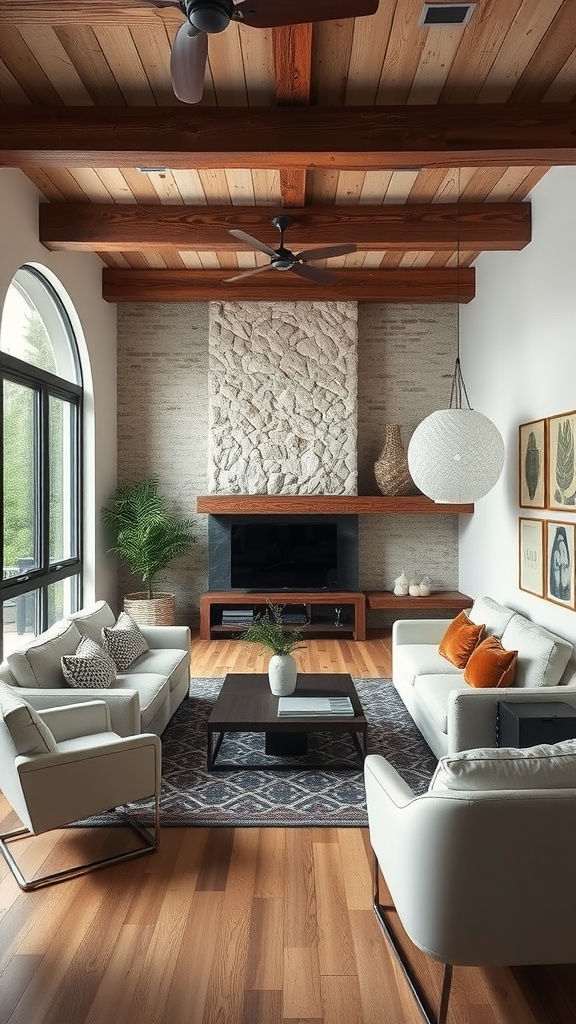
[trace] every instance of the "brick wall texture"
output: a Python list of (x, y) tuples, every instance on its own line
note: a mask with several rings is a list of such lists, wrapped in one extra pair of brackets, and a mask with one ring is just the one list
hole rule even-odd
[[(194, 514), (195, 495), (208, 493), (208, 351), (209, 308), (207, 303), (120, 305), (118, 311), (118, 478), (121, 483), (155, 473), (172, 508), (183, 515)], [(358, 493), (378, 494), (372, 467), (382, 448), (385, 422), (400, 422), (405, 445), (417, 424), (434, 409), (448, 405), (457, 338), (456, 306), (450, 305), (394, 305), (360, 304), (358, 308)], [(418, 581), (424, 575), (431, 576), (433, 589), (457, 589), (458, 579), (458, 517), (446, 516), (360, 516), (360, 585), (362, 589), (389, 589), (402, 570)], [(207, 517), (196, 516), (196, 543), (191, 553), (169, 567), (163, 586), (177, 594), (180, 622), (198, 622), (198, 595), (207, 588)], [(120, 594), (135, 586), (124, 571), (120, 578)], [(370, 621), (375, 624), (387, 620), (373, 612)]]

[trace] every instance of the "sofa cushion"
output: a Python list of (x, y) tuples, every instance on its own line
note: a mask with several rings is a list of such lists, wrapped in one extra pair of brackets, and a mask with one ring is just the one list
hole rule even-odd
[(127, 676), (136, 673), (155, 673), (168, 677), (171, 691), (180, 681), (182, 666), (188, 663), (188, 653), (180, 649), (163, 648), (165, 649), (149, 650), (138, 657), (126, 671)]
[(485, 628), (485, 635), (494, 635), (501, 638), (507, 625), (516, 613), (511, 609), (497, 602), (490, 597), (485, 596), (476, 599), (468, 613), (469, 620), (478, 625), (483, 624)]
[(474, 688), (503, 687), (513, 686), (517, 660), (518, 651), (504, 650), (500, 640), (495, 636), (487, 636), (473, 651), (463, 672), (463, 680)]
[(502, 646), (507, 650), (518, 650), (515, 684), (519, 687), (533, 687), (557, 685), (567, 665), (574, 645), (516, 613), (509, 622), (502, 637)]
[(102, 640), (102, 628), (114, 626), (116, 616), (105, 601), (101, 600), (90, 606), (67, 616), (68, 621), (73, 621), (80, 633), (89, 637), (96, 643), (101, 644)]
[(74, 623), (62, 620), (33, 640), (25, 650), (14, 652), (7, 657), (9, 667), (18, 685), (26, 687), (45, 688), (61, 688), (66, 686), (61, 665), (62, 656), (74, 654), (81, 638), (80, 634)]
[(464, 668), (472, 652), (481, 640), (484, 632), (484, 625), (472, 623), (463, 610), (452, 620), (439, 643), (438, 650), (441, 655), (458, 668)]
[(0, 713), (10, 734), (14, 747), (19, 755), (26, 755), (44, 753), (56, 753), (58, 749), (53, 734), (38, 714), (18, 692), (16, 687), (0, 682)]
[(466, 685), (462, 681), (461, 673), (454, 675), (449, 673), (441, 674), (426, 674), (418, 676), (414, 683), (414, 689), (418, 696), (420, 703), (426, 710), (430, 718), (434, 723), (439, 731), (446, 735), (448, 730), (448, 714), (449, 694), (455, 689), (459, 690), (466, 689)]
[(139, 696), (142, 733), (146, 731), (165, 701), (169, 699), (169, 681), (164, 675), (149, 673), (135, 673), (129, 674), (119, 673), (113, 686), (113, 690), (136, 690)]
[(555, 789), (576, 788), (576, 739), (569, 739), (557, 744), (544, 744), (526, 748), (479, 748), (446, 755), (440, 759), (428, 790), (466, 790), (470, 791), (497, 790)]
[(118, 671), (122, 672), (129, 668), (138, 657), (149, 649), (146, 641), (136, 622), (126, 612), (121, 612), (116, 623), (111, 627), (103, 627), (102, 632), (102, 640), (104, 648), (113, 659)]
[(108, 688), (113, 684), (116, 678), (116, 666), (109, 654), (97, 643), (92, 640), (89, 636), (85, 635), (81, 639), (74, 655), (67, 655), (62, 657), (61, 661), (64, 678), (71, 687), (90, 688)]
[(451, 674), (461, 679), (461, 672), (444, 658), (439, 653), (437, 644), (400, 644), (394, 647), (394, 672), (400, 671), (412, 685), (416, 677), (422, 674)]

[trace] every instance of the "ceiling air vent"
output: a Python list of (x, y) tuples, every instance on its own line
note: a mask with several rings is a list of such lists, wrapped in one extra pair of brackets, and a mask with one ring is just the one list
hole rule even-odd
[(453, 3), (425, 3), (423, 9), (420, 19), (419, 24), (426, 26), (434, 26), (438, 27), (443, 26), (463, 26), (467, 24), (471, 17), (477, 3), (467, 3), (463, 4)]

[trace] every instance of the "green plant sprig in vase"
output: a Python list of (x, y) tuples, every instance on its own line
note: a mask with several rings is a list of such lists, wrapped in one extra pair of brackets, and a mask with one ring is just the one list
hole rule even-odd
[(268, 673), (271, 690), (274, 695), (282, 696), (293, 693), (297, 683), (297, 666), (292, 654), (293, 651), (300, 648), (304, 633), (298, 629), (285, 629), (282, 619), (283, 605), (275, 605), (269, 604), (266, 612), (257, 616), (253, 624), (242, 634), (241, 639), (249, 643), (259, 643), (273, 652), (268, 668)]

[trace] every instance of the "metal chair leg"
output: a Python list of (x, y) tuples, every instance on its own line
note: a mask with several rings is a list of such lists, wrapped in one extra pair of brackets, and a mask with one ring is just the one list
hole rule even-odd
[(129, 827), (138, 834), (145, 844), (135, 850), (98, 859), (60, 871), (46, 874), (29, 879), (24, 876), (8, 845), (11, 841), (34, 834), (24, 827), (0, 835), (0, 850), (21, 889), (29, 891), (60, 882), (88, 873), (94, 870), (152, 852), (158, 848), (160, 839), (160, 796), (156, 794), (155, 807), (154, 835), (124, 812), (118, 812)]
[(373, 860), (373, 903), (374, 911), (386, 938), (400, 966), (426, 1024), (446, 1024), (447, 1020), (453, 971), (453, 966), (449, 964), (444, 964), (443, 978), (438, 1013), (434, 1013), (412, 968), (385, 917), (386, 908), (381, 905), (379, 895), (379, 867), (375, 854)]

